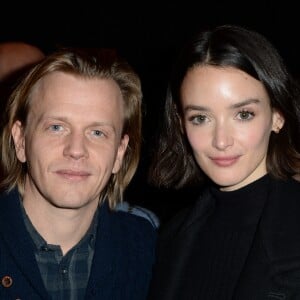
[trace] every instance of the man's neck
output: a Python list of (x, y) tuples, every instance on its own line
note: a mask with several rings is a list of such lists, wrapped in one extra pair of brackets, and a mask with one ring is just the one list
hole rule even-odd
[(85, 207), (77, 210), (69, 209), (64, 209), (49, 205), (39, 205), (33, 201), (25, 197), (23, 201), (24, 208), (31, 222), (35, 228), (48, 244), (59, 245), (61, 248), (64, 255), (81, 240), (89, 228), (98, 205), (97, 207)]

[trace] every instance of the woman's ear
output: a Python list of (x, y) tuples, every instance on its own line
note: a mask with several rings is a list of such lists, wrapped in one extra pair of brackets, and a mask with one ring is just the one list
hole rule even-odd
[(273, 111), (272, 122), (272, 131), (276, 132), (274, 133), (279, 133), (282, 128), (283, 128), (285, 120), (283, 116), (279, 111), (275, 110)]
[(26, 163), (25, 144), (25, 140), (24, 129), (20, 121), (17, 121), (13, 124), (11, 132), (13, 138), (16, 154), (16, 155), (20, 162), (24, 163), (25, 161)]

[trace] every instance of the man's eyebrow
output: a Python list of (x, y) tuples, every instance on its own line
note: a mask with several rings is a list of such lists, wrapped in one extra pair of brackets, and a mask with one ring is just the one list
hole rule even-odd
[[(64, 116), (54, 115), (50, 115), (48, 116), (40, 116), (38, 120), (40, 122), (44, 121), (42, 120), (49, 121), (61, 121), (66, 123), (70, 122), (69, 118)], [(87, 126), (91, 127), (96, 126), (94, 127), (101, 126), (108, 127), (115, 131), (115, 126), (112, 124), (108, 122), (99, 121), (95, 121), (91, 123)]]

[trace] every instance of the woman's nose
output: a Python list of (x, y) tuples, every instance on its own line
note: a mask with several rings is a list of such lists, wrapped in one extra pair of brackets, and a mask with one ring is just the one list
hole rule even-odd
[(224, 150), (228, 147), (232, 146), (233, 144), (233, 140), (234, 140), (231, 133), (231, 129), (227, 126), (223, 124), (221, 125), (216, 125), (215, 129), (214, 130), (213, 142), (213, 146), (219, 150)]

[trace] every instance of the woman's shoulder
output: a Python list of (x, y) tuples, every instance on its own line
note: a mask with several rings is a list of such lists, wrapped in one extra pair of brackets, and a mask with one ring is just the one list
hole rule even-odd
[(283, 286), (289, 285), (293, 289), (300, 289), (299, 282), (300, 268), (298, 268), (300, 262), (299, 261), (300, 245), (298, 242), (300, 234), (300, 182), (292, 178), (285, 180), (272, 180), (272, 188), (270, 192), (270, 197), (261, 222), (262, 237), (266, 252), (271, 262), (274, 281), (279, 282)]
[[(293, 243), (300, 234), (300, 183), (292, 178), (285, 180), (280, 180), (272, 179), (269, 197), (263, 214), (261, 223), (265, 239), (269, 241), (272, 246), (280, 244), (293, 248)], [(299, 246), (299, 252), (300, 250), (300, 244)]]
[(161, 241), (165, 240), (167, 241), (182, 235), (185, 236), (186, 232), (190, 231), (190, 228), (194, 228), (195, 224), (199, 225), (204, 222), (214, 206), (214, 202), (213, 202), (207, 189), (204, 189), (199, 192), (199, 196), (191, 203), (187, 206), (178, 212), (165, 224), (161, 226), (160, 231), (159, 238)]
[(284, 200), (285, 198), (285, 203), (290, 203), (295, 202), (295, 205), (299, 206), (300, 209), (300, 181), (292, 177), (285, 180), (272, 179), (271, 191), (271, 195), (272, 199), (276, 199), (281, 202), (283, 198)]
[(300, 214), (300, 182), (292, 178), (285, 180), (280, 180), (271, 178), (271, 182), (270, 186), (269, 197), (265, 210), (265, 215), (267, 218), (267, 220), (271, 220), (276, 217), (280, 220), (290, 219), (291, 221), (295, 218), (299, 224), (300, 229), (300, 218), (298, 217)]

